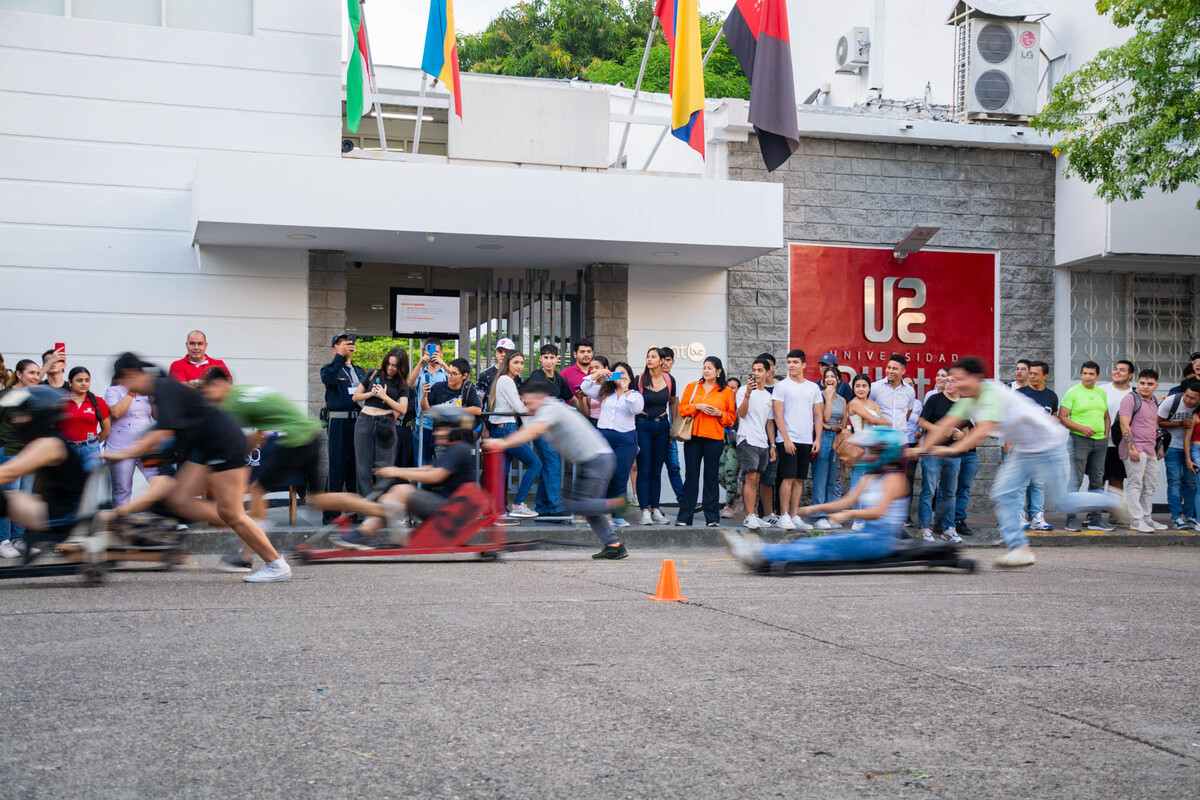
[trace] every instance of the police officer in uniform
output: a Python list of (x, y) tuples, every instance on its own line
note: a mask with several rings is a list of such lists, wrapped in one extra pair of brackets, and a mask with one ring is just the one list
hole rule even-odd
[[(359, 405), (351, 398), (357, 387), (366, 380), (366, 371), (352, 363), (355, 346), (355, 338), (346, 332), (334, 336), (331, 342), (334, 355), (330, 363), (320, 369), (321, 380), (325, 387), (325, 417), (328, 421), (328, 455), (329, 459), (328, 492), (356, 492), (354, 434)], [(336, 515), (331, 512), (326, 512), (326, 521)]]

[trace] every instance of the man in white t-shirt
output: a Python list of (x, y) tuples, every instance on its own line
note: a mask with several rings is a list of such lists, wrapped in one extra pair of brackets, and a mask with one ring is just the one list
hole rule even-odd
[[(1134, 367), (1133, 363), (1127, 360), (1119, 360), (1114, 365), (1111, 372), (1111, 382), (1098, 384), (1107, 396), (1109, 417), (1112, 422), (1116, 423), (1121, 402), (1131, 392)], [(1112, 434), (1109, 430), (1103, 479), (1108, 485), (1122, 491), (1126, 475), (1124, 465), (1118, 454), (1118, 448), (1112, 441)]]
[(757, 530), (765, 524), (757, 514), (760, 479), (771, 462), (775, 461), (776, 455), (770, 441), (774, 433), (772, 393), (764, 388), (770, 375), (771, 365), (766, 359), (759, 358), (754, 361), (746, 384), (739, 389), (735, 398), (739, 420), (736, 448), (739, 468), (743, 479), (743, 499), (747, 514), (743, 524), (750, 530)]
[[(962, 398), (926, 437), (915, 453), (947, 457), (956, 456), (983, 442), (986, 437), (998, 433), (1010, 449), (996, 476), (991, 493), (1002, 535), (1009, 551), (995, 561), (998, 567), (1025, 567), (1036, 562), (1022, 526), (1020, 513), (1024, 506), (1026, 488), (1030, 481), (1037, 481), (1044, 485), (1047, 505), (1069, 513), (1106, 510), (1117, 511), (1127, 519), (1128, 514), (1118, 495), (1105, 492), (1065, 492), (1071, 481), (1071, 467), (1066, 448), (1068, 432), (1031, 399), (997, 382), (986, 380), (986, 367), (979, 358), (967, 357), (955, 362), (950, 371)], [(951, 446), (939, 446), (965, 420), (974, 420), (974, 428)]]
[(816, 383), (805, 379), (806, 356), (804, 350), (794, 349), (787, 353), (787, 377), (775, 385), (772, 397), (773, 413), (776, 426), (776, 452), (780, 485), (780, 516), (777, 526), (785, 530), (811, 530), (812, 526), (798, 515), (810, 461), (819, 452), (823, 423), (822, 394)]

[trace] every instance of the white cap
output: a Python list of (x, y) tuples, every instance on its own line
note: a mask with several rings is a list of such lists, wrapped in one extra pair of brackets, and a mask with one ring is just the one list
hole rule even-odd
[(514, 341), (510, 338), (502, 338), (497, 342), (496, 349), (516, 350), (517, 349)]

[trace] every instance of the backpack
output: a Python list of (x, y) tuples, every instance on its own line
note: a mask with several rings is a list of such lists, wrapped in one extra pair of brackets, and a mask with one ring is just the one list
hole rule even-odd
[[(1169, 447), (1172, 436), (1171, 432), (1159, 427), (1156, 436), (1156, 452), (1161, 456)], [(1123, 433), (1120, 427), (1119, 412), (1118, 419), (1113, 423), (1111, 437), (1113, 445), (1119, 445), (1123, 438)], [(1131, 415), (1131, 422), (1141, 410), (1143, 403), (1142, 398), (1134, 391), (1130, 393), (1134, 396), (1133, 410)], [(1182, 393), (1178, 393), (1174, 398), (1169, 408), (1168, 419), (1175, 415), (1182, 397)]]

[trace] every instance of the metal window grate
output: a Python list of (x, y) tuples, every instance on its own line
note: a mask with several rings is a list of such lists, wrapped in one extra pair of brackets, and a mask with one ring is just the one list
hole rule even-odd
[(1072, 274), (1071, 303), (1071, 358), (1073, 375), (1085, 360), (1096, 360), (1105, 369), (1118, 359), (1130, 359), (1140, 369), (1149, 367), (1158, 370), (1162, 383), (1173, 384), (1179, 380), (1181, 369), (1197, 343), (1197, 313), (1200, 309), (1200, 278), (1189, 275), (1163, 274), (1078, 272)]

